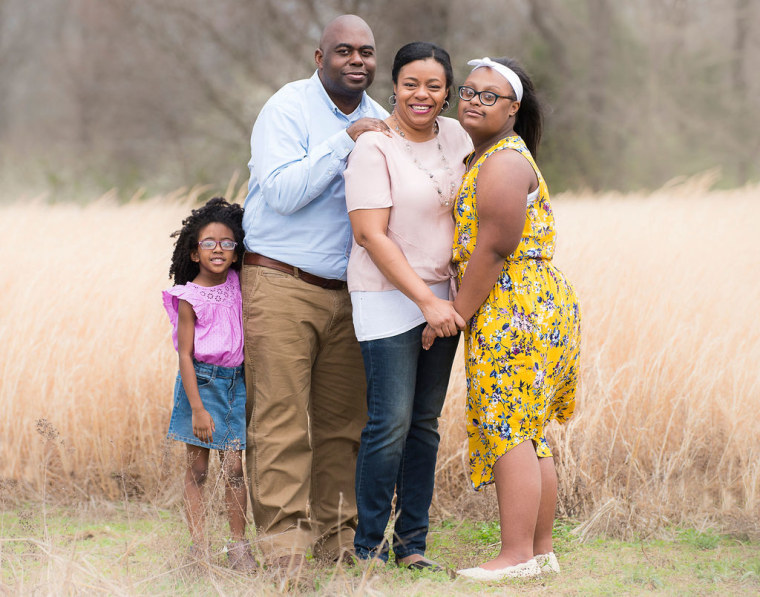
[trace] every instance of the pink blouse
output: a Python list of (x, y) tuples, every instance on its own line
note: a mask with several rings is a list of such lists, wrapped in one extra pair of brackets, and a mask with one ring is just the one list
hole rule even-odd
[(163, 303), (173, 327), (172, 338), (175, 349), (178, 349), (177, 331), (179, 300), (185, 300), (192, 306), (196, 316), (194, 344), (194, 356), (196, 360), (213, 365), (228, 367), (236, 367), (242, 364), (244, 359), (243, 352), (244, 342), (242, 318), (242, 298), (239, 279), (237, 271), (230, 269), (225, 282), (217, 286), (205, 287), (190, 282), (185, 285), (178, 285), (162, 292)]
[[(450, 280), (453, 272), (451, 265), (454, 232), (453, 205), (465, 168), (462, 160), (473, 150), (470, 138), (458, 122), (452, 118), (438, 117), (439, 133), (437, 138), (425, 142), (408, 144), (394, 130), (392, 138), (378, 132), (368, 132), (359, 136), (344, 172), (347, 208), (349, 212), (359, 209), (390, 208), (387, 235), (400, 248), (413, 270), (429, 285)], [(354, 240), (349, 261), (347, 274), (349, 291), (387, 291), (395, 288), (378, 269), (365, 249)], [(453, 184), (454, 193), (449, 206), (441, 205), (437, 191), (439, 187), (447, 196)], [(451, 173), (446, 172), (438, 147), (439, 141)], [(428, 174), (415, 164), (415, 158), (427, 169)], [(430, 172), (436, 177), (431, 181)]]

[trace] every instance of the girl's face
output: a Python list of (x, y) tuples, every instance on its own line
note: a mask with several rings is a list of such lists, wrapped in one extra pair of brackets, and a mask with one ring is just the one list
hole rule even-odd
[(405, 65), (399, 70), (397, 81), (393, 87), (397, 102), (394, 111), (398, 120), (405, 128), (417, 130), (429, 130), (440, 113), (447, 94), (446, 77), (444, 67), (432, 57), (422, 60), (416, 60)]
[(486, 67), (481, 67), (472, 71), (463, 85), (472, 89), (476, 92), (482, 92), (489, 91), (500, 96), (493, 105), (487, 106), (482, 103), (480, 96), (476, 95), (469, 101), (460, 99), (458, 107), (458, 118), (464, 129), (474, 138), (483, 138), (488, 139), (500, 135), (504, 135), (512, 129), (513, 123), (510, 119), (517, 111), (519, 104), (514, 98), (514, 92), (508, 81), (493, 69)]
[(200, 229), (197, 242), (210, 241), (216, 242), (213, 249), (204, 249), (199, 245), (191, 254), (191, 259), (199, 264), (200, 269), (199, 278), (205, 281), (213, 281), (226, 277), (226, 273), (230, 266), (237, 261), (237, 253), (234, 248), (230, 250), (222, 249), (221, 241), (228, 241), (235, 242), (234, 232), (226, 225), (218, 222), (213, 222)]

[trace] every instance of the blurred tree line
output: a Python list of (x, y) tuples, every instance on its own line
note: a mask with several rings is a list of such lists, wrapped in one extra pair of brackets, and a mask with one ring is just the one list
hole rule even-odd
[(250, 130), (259, 109), (272, 93), (289, 80), (308, 77), (314, 70), (313, 54), (322, 28), (333, 16), (347, 12), (361, 15), (373, 28), (378, 49), (378, 70), (370, 94), (387, 107), (392, 57), (401, 44), (418, 39), (438, 42), (451, 53), (458, 85), (467, 75), (466, 61), (472, 57), (509, 55), (518, 58), (532, 75), (546, 107), (545, 134), (539, 160), (552, 189), (626, 190), (656, 187), (677, 176), (720, 168), (722, 186), (740, 185), (760, 175), (760, 79), (751, 65), (760, 64), (760, 1), (742, 0), (429, 0), (420, 3), (403, 0), (38, 0), (0, 0), (0, 175), (6, 183), (51, 190), (105, 188), (164, 190), (202, 182), (223, 188), (236, 170), (245, 179)]

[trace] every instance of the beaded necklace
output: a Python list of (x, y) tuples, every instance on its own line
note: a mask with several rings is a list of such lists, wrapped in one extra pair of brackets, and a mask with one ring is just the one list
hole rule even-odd
[(394, 121), (394, 128), (404, 142), (407, 151), (410, 155), (415, 165), (428, 176), (434, 186), (438, 196), (439, 203), (443, 206), (448, 206), (452, 205), (454, 196), (456, 191), (456, 186), (454, 182), (453, 172), (449, 165), (438, 138), (439, 129), (437, 121), (434, 124), (434, 128), (435, 138), (443, 169), (449, 178), (449, 192), (448, 197), (444, 197), (443, 190), (435, 178), (434, 174), (421, 163), (415, 154), (408, 139), (405, 134), (401, 129), (395, 113), (391, 114)]

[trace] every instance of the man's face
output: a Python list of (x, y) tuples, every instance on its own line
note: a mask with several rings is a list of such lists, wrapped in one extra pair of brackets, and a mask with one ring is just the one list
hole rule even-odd
[(319, 75), (324, 87), (331, 97), (348, 98), (359, 96), (373, 82), (376, 65), (376, 59), (373, 35), (367, 27), (359, 24), (344, 24), (335, 26), (325, 33), (321, 46), (316, 52), (315, 57), (319, 71)]

